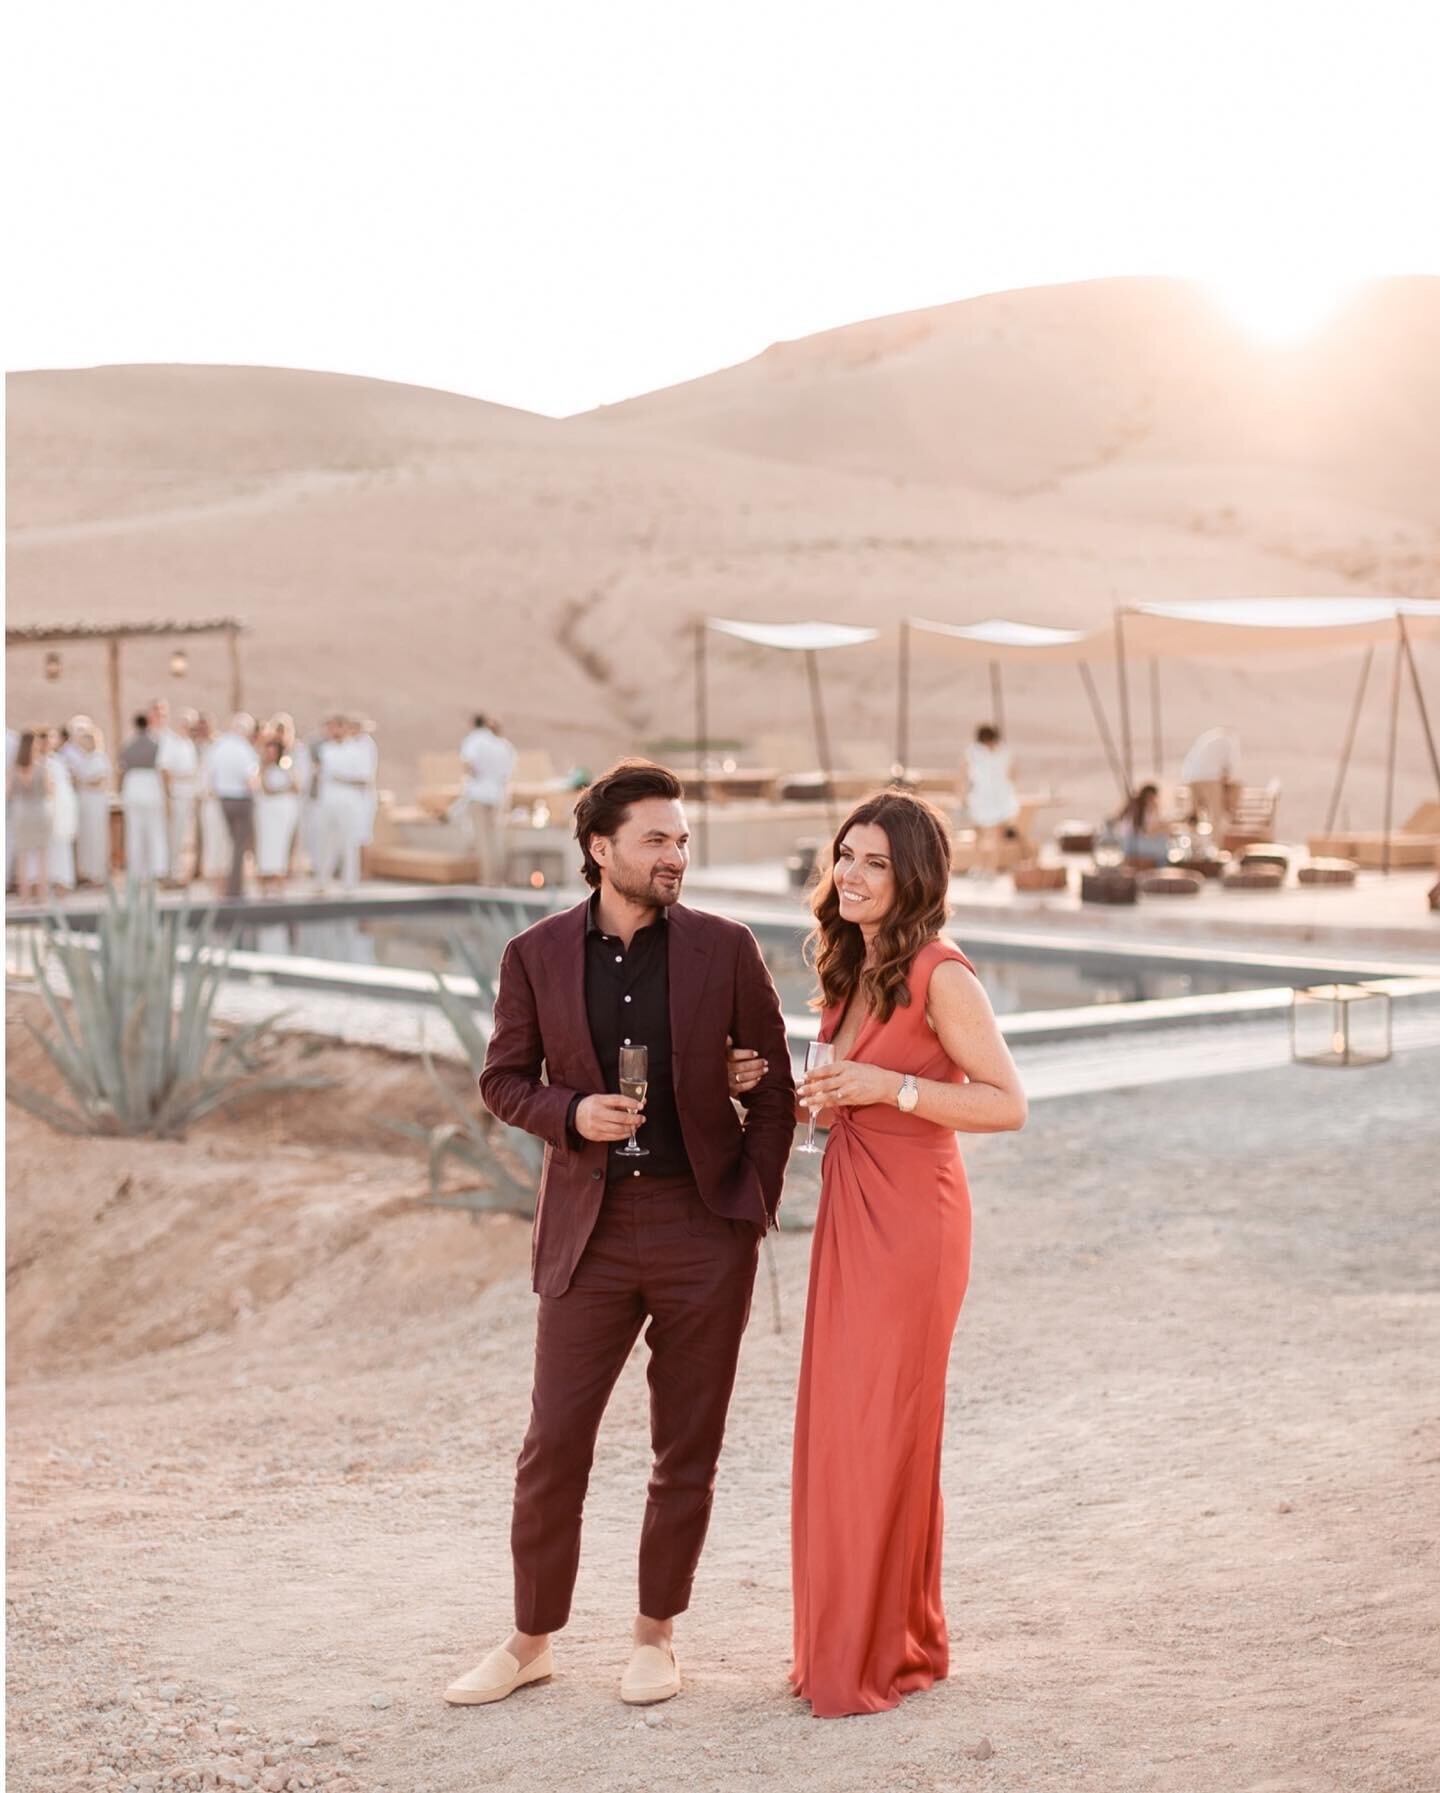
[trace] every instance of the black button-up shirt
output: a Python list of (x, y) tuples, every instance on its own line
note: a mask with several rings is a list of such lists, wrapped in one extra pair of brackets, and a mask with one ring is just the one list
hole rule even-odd
[[(646, 1046), (648, 1054), (648, 1083), (644, 1120), (636, 1143), (648, 1150), (648, 1157), (632, 1159), (617, 1156), (626, 1141), (610, 1144), (606, 1182), (640, 1175), (678, 1177), (692, 1174), (676, 1107), (672, 1073), (668, 980), (669, 931), (662, 908), (655, 921), (635, 933), (627, 950), (619, 937), (603, 933), (598, 924), (598, 893), (589, 902), (585, 941), (585, 994), (588, 1025), (607, 1093), (619, 1094), (619, 1050), (624, 1045)], [(569, 1118), (573, 1129), (576, 1102)]]

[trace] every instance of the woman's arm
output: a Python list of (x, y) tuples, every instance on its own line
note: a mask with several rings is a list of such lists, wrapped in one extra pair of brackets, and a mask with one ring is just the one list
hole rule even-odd
[[(927, 1013), (947, 1056), (968, 1075), (965, 1084), (918, 1078), (919, 1101), (913, 1112), (921, 1118), (966, 1134), (1017, 1130), (1024, 1125), (1029, 1110), (1019, 1076), (981, 983), (964, 965), (951, 959), (937, 966), (930, 980)], [(899, 1072), (868, 1064), (843, 1061), (808, 1074), (801, 1087), (802, 1095), (816, 1094), (826, 1107), (894, 1104), (903, 1080)]]

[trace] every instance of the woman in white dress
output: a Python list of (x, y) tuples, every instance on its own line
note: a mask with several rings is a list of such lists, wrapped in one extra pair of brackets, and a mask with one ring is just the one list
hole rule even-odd
[(209, 776), (210, 766), (216, 735), (213, 718), (203, 713), (194, 726), (193, 737), (199, 752), (197, 779), (200, 822), (200, 878), (210, 882), (217, 896), (223, 897), (227, 886), (233, 849), (222, 806), (214, 792)]
[(23, 730), (18, 737), (16, 757), (7, 779), (7, 834), (15, 854), (15, 872), (19, 901), (44, 904), (49, 898), (48, 867), (53, 825), (52, 786), (45, 748), (47, 737), (43, 731)]
[(52, 729), (48, 735), (49, 749), (47, 760), (52, 786), (52, 834), (48, 857), (49, 881), (53, 889), (62, 893), (73, 892), (76, 881), (76, 842), (78, 831), (78, 798), (69, 760), (63, 751), (60, 731)]
[(966, 761), (968, 782), (967, 807), (969, 818), (977, 833), (977, 872), (992, 879), (998, 872), (1003, 833), (1019, 816), (1020, 806), (1013, 782), (1013, 770), (1010, 751), (1002, 742), (999, 730), (987, 723), (977, 729), (975, 741), (967, 748)]
[(104, 887), (108, 884), (111, 858), (111, 781), (113, 768), (99, 729), (87, 719), (72, 723), (72, 736), (78, 752), (71, 763), (77, 793), (77, 830), (75, 844), (76, 873), (80, 884)]
[(263, 895), (279, 896), (289, 872), (291, 854), (301, 806), (297, 770), (282, 731), (268, 732), (261, 749), (260, 785), (256, 798), (256, 867)]

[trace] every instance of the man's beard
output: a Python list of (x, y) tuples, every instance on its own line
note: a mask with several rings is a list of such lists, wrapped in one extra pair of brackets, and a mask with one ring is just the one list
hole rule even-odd
[(665, 908), (679, 899), (683, 882), (683, 871), (674, 883), (660, 883), (642, 873), (618, 855), (612, 854), (610, 869), (610, 883), (617, 894), (638, 903)]

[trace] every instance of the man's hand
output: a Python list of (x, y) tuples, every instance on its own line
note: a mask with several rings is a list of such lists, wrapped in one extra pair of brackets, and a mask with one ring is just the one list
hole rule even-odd
[(600, 1094), (586, 1096), (575, 1111), (574, 1127), (584, 1139), (598, 1142), (609, 1142), (630, 1138), (638, 1128), (643, 1110), (641, 1104), (619, 1095)]

